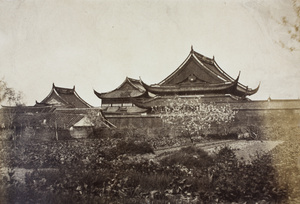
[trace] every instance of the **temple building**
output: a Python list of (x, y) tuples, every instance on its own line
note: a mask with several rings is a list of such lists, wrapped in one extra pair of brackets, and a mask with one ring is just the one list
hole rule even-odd
[[(194, 51), (192, 47), (188, 56), (182, 64), (172, 73), (158, 84), (149, 85), (140, 80), (128, 78), (116, 89), (110, 92), (102, 93), (94, 92), (102, 101), (102, 106), (107, 110), (112, 109), (116, 114), (124, 106), (137, 107), (142, 108), (138, 111), (148, 111), (154, 107), (160, 107), (167, 106), (168, 101), (175, 96), (186, 98), (199, 97), (205, 102), (223, 102), (246, 101), (250, 99), (246, 97), (254, 94), (258, 91), (259, 87), (253, 89), (249, 88), (239, 82), (239, 73), (236, 78), (231, 77), (219, 67), (214, 58), (209, 58)], [(107, 106), (111, 108), (106, 108)]]
[[(178, 97), (187, 99), (200, 98), (201, 101), (215, 104), (221, 106), (229, 104), (231, 108), (237, 111), (234, 123), (230, 129), (234, 132), (243, 132), (251, 127), (260, 128), (273, 126), (274, 119), (282, 119), (282, 118), (294, 127), (299, 127), (300, 99), (282, 100), (271, 99), (265, 100), (250, 100), (250, 96), (256, 93), (259, 89), (259, 85), (255, 88), (251, 88), (243, 84), (239, 80), (240, 73), (236, 73), (233, 77), (226, 73), (217, 63), (214, 57), (210, 58), (203, 55), (191, 49), (187, 57), (179, 67), (159, 83), (150, 85), (139, 79), (126, 78), (120, 86), (109, 92), (101, 93), (94, 91), (97, 97), (101, 99), (102, 103), (101, 108), (107, 119), (119, 128), (135, 127), (138, 128), (146, 128), (149, 135), (153, 134), (154, 136), (163, 132), (165, 127), (161, 117), (161, 110), (171, 105), (173, 99)], [(210, 133), (215, 134), (219, 131), (215, 129)]]
[(101, 102), (101, 107), (104, 113), (109, 114), (131, 114), (142, 113), (146, 111), (147, 110), (142, 108), (136, 107), (133, 103), (132, 99), (137, 98), (143, 98), (147, 96), (147, 94), (146, 90), (142, 85), (139, 80), (126, 77), (122, 84), (118, 87), (110, 92), (100, 93), (94, 90), (95, 95), (99, 98), (101, 99), (102, 103)]
[(51, 106), (69, 108), (91, 108), (92, 106), (86, 102), (81, 98), (80, 97), (75, 90), (75, 86), (72, 88), (64, 88), (55, 86), (53, 82), (52, 88), (48, 96), (40, 102), (36, 102), (35, 107), (42, 106)]
[(51, 92), (40, 102), (36, 102), (35, 106), (3, 106), (0, 109), (0, 131), (10, 129), (14, 129), (15, 135), (25, 138), (32, 138), (49, 140), (53, 139), (78, 138), (86, 138), (93, 134), (94, 128), (95, 126), (88, 116), (93, 110), (97, 115), (99, 124), (97, 124), (97, 128), (111, 128), (115, 126), (106, 119), (100, 108), (94, 108), (80, 97), (75, 90), (75, 86), (71, 88), (56, 87), (53, 82)]

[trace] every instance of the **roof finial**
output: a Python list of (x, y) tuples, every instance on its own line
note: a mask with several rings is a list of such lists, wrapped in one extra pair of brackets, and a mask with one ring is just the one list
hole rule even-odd
[(54, 81), (52, 85), (53, 85), (53, 88), (55, 88), (55, 86)]
[(191, 53), (193, 53), (194, 52), (193, 47), (193, 45), (191, 45)]
[(73, 87), (73, 90), (75, 90), (75, 84)]

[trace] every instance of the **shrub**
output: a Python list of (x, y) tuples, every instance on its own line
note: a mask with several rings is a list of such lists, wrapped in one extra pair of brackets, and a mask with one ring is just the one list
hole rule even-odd
[(106, 155), (107, 156), (108, 156), (110, 160), (113, 159), (115, 159), (117, 156), (125, 154), (130, 155), (145, 154), (150, 153), (154, 154), (154, 152), (153, 148), (150, 144), (146, 142), (142, 142), (136, 143), (132, 141), (121, 141), (119, 142), (118, 142), (115, 148), (111, 148)]
[(284, 188), (279, 187), (272, 161), (270, 155), (257, 156), (252, 162), (247, 164), (244, 162), (237, 160), (233, 150), (226, 146), (219, 151), (219, 152), (215, 157), (212, 169), (212, 176), (211, 189), (206, 195), (206, 199), (217, 198), (221, 201), (228, 202), (257, 201), (265, 200), (277, 203), (281, 203), (285, 199), (286, 195)]
[(215, 162), (220, 163), (231, 161), (232, 162), (237, 163), (237, 159), (235, 154), (233, 150), (229, 147), (228, 146), (224, 146), (224, 148), (223, 146), (217, 154), (216, 154), (215, 158)]
[(230, 133), (225, 135), (217, 134), (208, 134), (207, 137), (208, 139), (219, 140), (228, 140), (237, 139), (238, 137), (239, 136), (235, 133)]
[(162, 192), (168, 187), (171, 182), (173, 178), (171, 175), (168, 175), (164, 173), (158, 173), (160, 174), (154, 173), (148, 174), (147, 176), (143, 173), (135, 171), (132, 171), (128, 172), (128, 179), (127, 183), (128, 187), (135, 187), (140, 186), (141, 189), (146, 192), (149, 192), (155, 189), (160, 191)]
[(249, 163), (237, 160), (233, 150), (226, 146), (213, 156), (209, 156), (206, 152), (194, 146), (183, 148), (176, 152), (168, 155), (159, 162), (153, 161), (141, 156), (129, 157), (124, 155), (119, 157), (116, 155), (143, 152), (146, 144), (129, 141), (124, 141), (117, 143), (116, 147), (110, 150), (115, 156), (109, 162), (102, 152), (103, 144), (108, 149), (102, 140), (80, 140), (32, 143), (22, 143), (15, 145), (7, 141), (0, 153), (5, 158), (13, 159), (12, 167), (19, 166), (27, 167), (33, 166), (37, 168), (46, 167), (56, 167), (56, 169), (46, 170), (39, 169), (27, 174), (24, 184), (16, 183), (0, 178), (0, 193), (3, 203), (148, 203), (188, 203), (187, 199), (192, 203), (259, 203), (263, 201), (267, 203), (297, 203), (296, 200), (299, 196), (299, 162), (299, 143), (298, 138), (295, 134), (293, 141), (278, 146), (269, 154), (255, 158)]
[(162, 158), (161, 164), (169, 166), (180, 165), (186, 166), (188, 168), (201, 168), (210, 166), (212, 163), (212, 159), (208, 154), (208, 153), (201, 149), (197, 148), (193, 146), (189, 146), (189, 147), (182, 148), (181, 150), (168, 156), (163, 159)]

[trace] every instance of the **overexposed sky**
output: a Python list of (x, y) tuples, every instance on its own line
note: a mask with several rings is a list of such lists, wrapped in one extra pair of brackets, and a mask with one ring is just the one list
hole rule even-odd
[[(4, 77), (10, 86), (24, 93), (26, 105), (35, 105), (35, 100), (41, 101), (49, 94), (53, 81), (56, 86), (72, 88), (74, 84), (79, 95), (90, 104), (96, 106), (100, 105), (100, 100), (93, 94), (93, 89), (99, 92), (106, 92), (114, 89), (122, 83), (126, 76), (133, 78), (141, 78), (148, 84), (158, 83), (174, 71), (185, 59), (189, 53), (192, 45), (196, 51), (206, 56), (215, 58), (220, 67), (234, 78), (241, 72), (240, 82), (254, 89), (261, 81), (261, 87), (258, 93), (250, 97), (252, 100), (272, 98), (300, 98), (300, 45), (293, 42), (288, 34), (288, 27), (280, 24), (282, 17), (286, 17), (289, 21), (294, 22), (295, 16), (290, 0), (168, 0), (151, 1), (107, 0), (0, 0), (0, 78)], [(281, 42), (288, 46), (295, 46), (296, 50), (292, 52), (282, 47)]]

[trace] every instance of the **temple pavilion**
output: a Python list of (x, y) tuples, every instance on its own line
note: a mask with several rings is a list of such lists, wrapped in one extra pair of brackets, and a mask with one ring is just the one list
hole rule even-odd
[(112, 91), (104, 93), (99, 93), (95, 91), (95, 93), (102, 101), (102, 107), (107, 111), (118, 113), (124, 107), (140, 107), (139, 112), (149, 110), (154, 107), (160, 107), (167, 106), (168, 101), (175, 96), (186, 98), (200, 97), (205, 102), (236, 102), (249, 100), (248, 96), (255, 94), (258, 91), (259, 87), (252, 89), (239, 82), (239, 72), (235, 78), (231, 77), (224, 71), (220, 67), (215, 60), (215, 58), (209, 58), (193, 50), (192, 46), (190, 53), (181, 65), (172, 73), (160, 82), (156, 84), (149, 85), (141, 80), (126, 78), (124, 82), (116, 89)]
[(135, 79), (127, 77), (126, 77), (124, 81), (115, 89), (109, 92), (101, 93), (98, 92), (94, 90), (95, 95), (99, 98), (101, 99), (102, 103), (101, 102), (101, 107), (104, 112), (104, 113), (113, 114), (131, 114), (142, 113), (146, 111), (147, 111), (147, 109), (136, 107), (132, 99), (137, 98), (147, 98), (148, 94), (146, 90), (143, 86), (140, 80)]
[(57, 87), (53, 82), (52, 88), (48, 96), (40, 102), (36, 102), (35, 106), (37, 107), (42, 106), (51, 106), (67, 108), (91, 108), (92, 106), (85, 101), (79, 96), (75, 90), (75, 86), (72, 88), (67, 88)]

